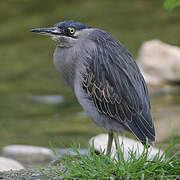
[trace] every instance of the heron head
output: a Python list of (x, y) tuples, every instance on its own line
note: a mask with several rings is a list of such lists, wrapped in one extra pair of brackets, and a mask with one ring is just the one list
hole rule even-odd
[(70, 46), (78, 41), (78, 40), (81, 36), (85, 34), (84, 32), (92, 27), (87, 26), (73, 20), (67, 20), (69, 21), (60, 22), (54, 25), (54, 27), (47, 28), (43, 28), (35, 29), (30, 30), (30, 32), (32, 32), (43, 35), (47, 35), (51, 36), (53, 40), (58, 41), (59, 45), (62, 46)]

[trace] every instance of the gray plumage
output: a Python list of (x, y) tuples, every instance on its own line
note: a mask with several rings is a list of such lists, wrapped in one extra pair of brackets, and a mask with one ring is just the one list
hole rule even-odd
[(150, 102), (147, 87), (143, 77), (136, 63), (131, 55), (123, 45), (115, 38), (107, 32), (99, 29), (91, 28), (75, 21), (64, 21), (64, 22), (56, 24), (54, 28), (33, 29), (32, 32), (43, 34), (51, 35), (54, 40), (59, 41), (54, 54), (54, 63), (56, 70), (74, 92), (79, 102), (92, 120), (98, 125), (105, 128), (110, 132), (116, 131), (120, 131), (123, 129), (130, 130), (144, 145), (146, 142), (146, 138), (148, 139), (150, 144), (155, 140), (155, 132), (150, 110)]

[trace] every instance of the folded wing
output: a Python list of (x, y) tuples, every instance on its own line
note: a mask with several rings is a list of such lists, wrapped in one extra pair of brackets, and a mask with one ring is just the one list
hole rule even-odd
[(90, 39), (97, 44), (97, 48), (92, 50), (89, 58), (84, 65), (85, 69), (83, 72), (83, 80), (82, 85), (89, 96), (93, 101), (98, 111), (118, 121), (130, 129), (134, 134), (142, 143), (146, 143), (146, 137), (149, 141), (149, 144), (155, 140), (155, 132), (153, 123), (150, 111), (150, 106), (149, 97), (146, 84), (142, 75), (139, 70), (137, 65), (132, 57), (123, 45), (111, 35), (104, 31), (96, 30), (96, 36), (91, 35)]

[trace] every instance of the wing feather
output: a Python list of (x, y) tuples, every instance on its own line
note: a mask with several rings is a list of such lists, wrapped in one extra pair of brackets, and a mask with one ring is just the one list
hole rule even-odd
[(146, 84), (142, 75), (138, 67), (133, 58), (123, 45), (111, 35), (104, 31), (96, 30), (88, 37), (97, 44), (96, 49), (92, 51), (86, 63), (85, 71), (83, 75), (83, 82), (82, 84), (87, 93), (92, 99), (95, 105), (99, 112), (105, 114), (121, 123), (127, 127), (140, 139), (142, 143), (146, 143), (146, 138), (148, 138), (152, 143), (155, 139), (155, 132), (153, 123), (150, 111), (150, 104), (148, 92)]

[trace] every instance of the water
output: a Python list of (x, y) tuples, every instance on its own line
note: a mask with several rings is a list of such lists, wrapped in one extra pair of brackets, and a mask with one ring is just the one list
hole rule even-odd
[[(161, 89), (152, 91), (151, 96), (152, 112), (153, 118), (155, 122), (156, 136), (156, 142), (160, 144), (161, 143), (167, 146), (167, 145), (172, 138), (180, 138), (180, 91), (180, 87), (173, 87), (169, 86)], [(180, 144), (179, 144), (175, 147), (180, 150)]]
[[(180, 45), (179, 26), (179, 13), (177, 9), (170, 13), (166, 14), (161, 1), (154, 0), (148, 1), (144, 0), (131, 2), (122, 0), (116, 2), (107, 0), (97, 0), (86, 1), (82, 0), (74, 1), (64, 1), (54, 0), (53, 3), (48, 0), (45, 4), (43, 0), (27, 2), (26, 0), (15, 0), (12, 2), (5, 0), (1, 0), (0, 13), (1, 11), (0, 22), (1, 27), (0, 40), (0, 82), (0, 148), (10, 144), (25, 144), (49, 147), (50, 141), (55, 147), (68, 148), (73, 141), (81, 145), (81, 148), (87, 147), (89, 138), (105, 131), (99, 128), (86, 116), (82, 113), (82, 109), (71, 92), (63, 83), (55, 71), (53, 65), (52, 60), (54, 49), (56, 44), (49, 38), (36, 36), (33, 34), (29, 33), (29, 29), (40, 27), (47, 27), (66, 19), (74, 19), (91, 26), (101, 28), (110, 32), (124, 44), (135, 57), (137, 55), (139, 47), (144, 41), (156, 38), (168, 43), (176, 45)], [(179, 137), (179, 122), (180, 91), (178, 90), (168, 92), (163, 90), (155, 93), (152, 97), (152, 112), (155, 123), (157, 138), (157, 142), (167, 143), (173, 128), (175, 125), (175, 136)], [(45, 103), (41, 101), (32, 101), (29, 97), (46, 97), (55, 94), (65, 98), (61, 103)]]

